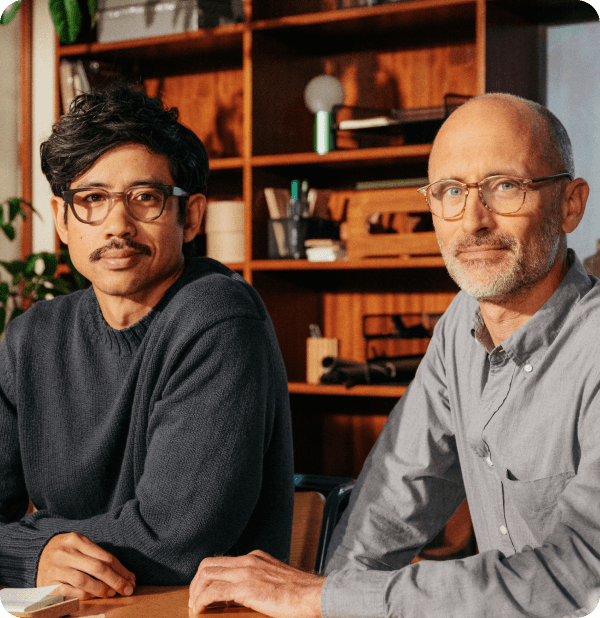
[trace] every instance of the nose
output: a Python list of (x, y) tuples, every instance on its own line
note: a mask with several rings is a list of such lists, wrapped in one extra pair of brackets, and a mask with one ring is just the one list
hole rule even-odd
[(136, 235), (136, 230), (135, 221), (127, 211), (124, 201), (125, 197), (123, 193), (112, 196), (112, 202), (109, 207), (110, 209), (105, 220), (102, 224), (105, 237), (108, 239), (112, 237), (132, 237)]
[(484, 205), (477, 187), (470, 187), (468, 193), (461, 221), (461, 225), (465, 234), (475, 234), (480, 231), (494, 228), (496, 224), (494, 213)]

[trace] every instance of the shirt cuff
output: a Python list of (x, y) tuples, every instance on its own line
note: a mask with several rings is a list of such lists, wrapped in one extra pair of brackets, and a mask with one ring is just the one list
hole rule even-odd
[(321, 610), (323, 618), (380, 618), (385, 615), (385, 593), (389, 577), (393, 572), (368, 570), (342, 570), (328, 574), (323, 587), (321, 597)]

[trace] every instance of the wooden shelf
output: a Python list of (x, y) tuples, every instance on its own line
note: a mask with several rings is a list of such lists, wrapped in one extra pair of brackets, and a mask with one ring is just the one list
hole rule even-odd
[(241, 55), (243, 34), (245, 28), (243, 24), (232, 24), (209, 29), (205, 29), (155, 37), (142, 38), (104, 43), (88, 43), (58, 46), (57, 53), (58, 57), (67, 57), (88, 55), (97, 58), (108, 56), (114, 57), (116, 51), (121, 58), (131, 58), (149, 60), (183, 56), (200, 52), (218, 52), (239, 50)]
[(407, 391), (407, 386), (387, 385), (356, 385), (349, 388), (343, 385), (329, 385), (311, 384), (296, 382), (287, 383), (290, 394), (351, 396), (368, 397), (385, 397), (400, 398)]
[(360, 163), (369, 164), (381, 163), (386, 160), (399, 160), (426, 161), (431, 151), (431, 144), (421, 144), (419, 145), (410, 145), (389, 147), (341, 150), (332, 151), (322, 155), (312, 152), (253, 156), (251, 162), (253, 167), (271, 167), (301, 165), (336, 166)]
[(209, 160), (209, 167), (210, 171), (216, 170), (239, 169), (241, 170), (243, 166), (243, 157), (232, 157), (230, 158), (221, 158), (223, 159), (214, 158)]
[[(404, 2), (368, 7), (361, 7), (279, 17), (279, 18), (253, 21), (251, 28), (255, 31), (288, 31), (294, 29), (307, 31), (315, 35), (332, 35), (375, 32), (379, 34), (392, 31), (405, 30), (426, 26), (431, 29), (437, 26), (445, 26), (461, 21), (474, 23), (476, 0), (414, 0), (410, 2)], [(317, 41), (306, 36), (306, 40), (312, 45)]]
[(307, 260), (278, 260), (274, 259), (262, 260), (253, 260), (250, 264), (251, 269), (255, 271), (283, 271), (326, 270), (371, 270), (415, 268), (444, 268), (444, 262), (442, 256), (426, 256), (414, 257), (403, 258), (375, 258), (356, 260), (339, 260), (332, 262), (311, 262)]

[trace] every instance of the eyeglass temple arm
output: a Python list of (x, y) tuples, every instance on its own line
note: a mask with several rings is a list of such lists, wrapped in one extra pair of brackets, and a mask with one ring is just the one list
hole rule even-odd
[(563, 177), (568, 177), (571, 181), (573, 180), (571, 174), (566, 172), (563, 172), (558, 174), (531, 179), (531, 183), (539, 182)]

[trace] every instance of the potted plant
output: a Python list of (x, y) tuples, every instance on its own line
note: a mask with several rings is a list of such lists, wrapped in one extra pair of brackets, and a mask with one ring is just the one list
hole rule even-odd
[[(31, 254), (23, 260), (0, 261), (5, 273), (0, 270), (0, 337), (4, 331), (7, 323), (25, 311), (35, 302), (71, 292), (86, 286), (86, 279), (75, 270), (66, 250), (60, 254), (70, 269), (67, 276), (57, 274), (60, 260), (55, 253), (43, 252)], [(9, 241), (14, 241), (16, 234), (14, 223), (19, 217), (26, 219), (25, 205), (32, 212), (36, 212), (32, 205), (19, 198), (11, 198), (0, 204), (0, 228)]]

